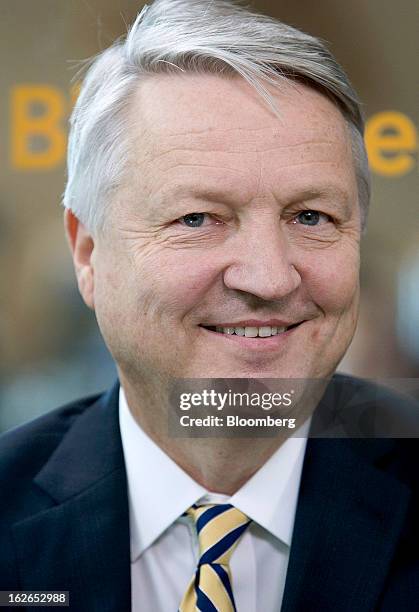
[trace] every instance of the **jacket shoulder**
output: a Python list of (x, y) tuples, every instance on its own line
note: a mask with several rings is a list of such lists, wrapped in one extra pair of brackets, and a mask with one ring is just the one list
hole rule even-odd
[(384, 403), (391, 402), (394, 404), (404, 404), (410, 406), (419, 406), (419, 400), (408, 394), (382, 383), (342, 373), (336, 373), (332, 378), (332, 384), (336, 389), (343, 390), (349, 390), (353, 393), (358, 393), (376, 401), (378, 403)]
[(67, 404), (23, 425), (6, 432), (0, 436), (0, 489), (1, 493), (0, 514), (0, 583), (3, 589), (19, 588), (18, 572), (15, 555), (16, 551), (13, 534), (14, 525), (53, 507), (56, 503), (49, 493), (36, 485), (34, 479), (54, 454), (65, 438), (77, 424), (97, 403), (104, 394), (97, 394)]
[(98, 394), (76, 400), (0, 435), (0, 489), (7, 490), (8, 483), (13, 483), (13, 488), (23, 487), (34, 477), (51, 455), (62, 439), (72, 426), (76, 419), (98, 400), (103, 394)]
[(419, 435), (419, 401), (411, 395), (372, 381), (343, 374), (335, 374), (332, 379), (315, 413), (310, 433), (313, 438), (334, 438), (336, 443), (347, 441), (354, 449), (372, 460), (386, 469), (390, 469), (391, 459), (398, 465), (398, 478), (418, 487), (417, 466), (419, 459), (419, 446), (417, 442)]
[[(378, 384), (374, 381), (367, 380), (344, 374), (335, 374), (323, 399), (327, 403), (340, 407), (353, 417), (364, 417), (364, 422), (358, 421), (357, 426), (367, 425), (366, 417), (370, 418), (370, 425), (376, 427), (375, 433), (377, 437), (411, 438), (419, 437), (419, 400), (409, 393), (404, 391), (401, 386), (394, 388), (386, 384)], [(374, 431), (370, 430), (370, 437), (374, 437)]]

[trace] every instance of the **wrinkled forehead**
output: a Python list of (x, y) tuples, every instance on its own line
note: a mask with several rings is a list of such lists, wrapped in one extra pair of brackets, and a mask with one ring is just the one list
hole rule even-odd
[[(162, 146), (169, 141), (174, 144), (187, 138), (193, 139), (198, 145), (219, 144), (221, 139), (233, 147), (238, 144), (248, 146), (249, 150), (262, 140), (266, 141), (266, 147), (277, 144), (279, 138), (287, 141), (291, 145), (301, 141), (301, 136), (305, 132), (307, 141), (320, 137), (348, 144), (349, 138), (345, 120), (337, 107), (327, 98), (316, 90), (300, 83), (284, 80), (277, 89), (269, 88), (278, 112), (277, 116), (257, 91), (240, 77), (222, 77), (214, 75), (185, 74), (180, 76), (164, 74), (146, 77), (139, 85), (133, 99), (131, 109), (136, 126), (148, 145), (156, 147)], [(247, 133), (243, 143), (243, 132)]]
[(280, 92), (273, 92), (279, 116), (270, 109), (257, 91), (240, 78), (223, 78), (211, 75), (197, 75), (189, 74), (181, 77), (170, 75), (152, 76), (143, 81), (136, 92), (131, 105), (132, 124), (135, 131), (134, 148), (134, 169), (130, 181), (133, 186), (137, 180), (148, 195), (175, 190), (188, 194), (190, 185), (202, 184), (206, 192), (213, 190), (235, 193), (241, 201), (251, 200), (262, 186), (277, 196), (279, 189), (287, 200), (308, 189), (323, 190), (327, 187), (347, 193), (347, 199), (354, 200), (356, 196), (356, 184), (350, 137), (346, 122), (339, 110), (330, 100), (312, 88), (292, 82), (285, 82)]

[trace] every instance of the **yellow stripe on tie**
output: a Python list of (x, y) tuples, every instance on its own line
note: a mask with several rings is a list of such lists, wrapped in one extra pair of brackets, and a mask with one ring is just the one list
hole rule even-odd
[[(199, 587), (207, 596), (215, 607), (221, 612), (234, 612), (233, 604), (221, 580), (218, 575), (214, 570), (211, 565), (207, 564), (202, 566), (201, 567), (201, 571)], [(230, 582), (231, 584), (231, 579), (229, 575)]]
[(240, 539), (251, 521), (240, 511), (229, 504), (209, 504), (198, 507), (194, 505), (185, 513), (193, 520), (196, 528), (198, 522), (203, 525), (198, 534), (200, 556), (198, 566), (195, 573), (188, 586), (179, 608), (179, 612), (194, 612), (202, 610), (212, 609), (211, 605), (219, 612), (236, 612), (231, 580), (231, 572), (229, 566), (229, 561)]
[(215, 517), (203, 528), (199, 534), (199, 539), (201, 548), (200, 553), (201, 555), (231, 532), (238, 527), (247, 523), (249, 519), (243, 514), (238, 515), (239, 511), (234, 508), (232, 508), (224, 513)]

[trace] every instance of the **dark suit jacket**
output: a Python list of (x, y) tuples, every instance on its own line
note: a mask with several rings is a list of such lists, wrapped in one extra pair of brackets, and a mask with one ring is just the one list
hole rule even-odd
[[(70, 590), (70, 609), (79, 612), (128, 612), (130, 608), (129, 524), (126, 477), (118, 423), (118, 384), (108, 393), (75, 402), (3, 435), (0, 440), (0, 590)], [(419, 610), (419, 478), (418, 445), (416, 440), (309, 439), (307, 446), (282, 610), (286, 612), (406, 612)], [(335, 406), (344, 379), (335, 376), (333, 402)], [(386, 394), (386, 402), (394, 407), (404, 402), (398, 395)], [(352, 381), (361, 397), (369, 385), (360, 381)]]

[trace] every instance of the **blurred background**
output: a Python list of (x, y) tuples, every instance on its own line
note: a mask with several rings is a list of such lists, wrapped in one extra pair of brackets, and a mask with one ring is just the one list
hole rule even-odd
[[(75, 398), (106, 389), (115, 379), (115, 369), (97, 330), (94, 315), (84, 306), (77, 292), (72, 266), (64, 237), (60, 199), (65, 185), (65, 152), (68, 117), (77, 92), (72, 81), (80, 61), (98, 53), (122, 35), (144, 3), (127, 0), (2, 0), (0, 7), (0, 89), (0, 272), (1, 276), (0, 311), (0, 431), (8, 429)], [(254, 7), (324, 39), (349, 74), (363, 101), (368, 121), (366, 139), (373, 176), (373, 196), (368, 229), (363, 241), (361, 321), (352, 345), (339, 369), (371, 379), (419, 378), (419, 221), (417, 140), (418, 13), (416, 0), (353, 0), (349, 2), (298, 0), (253, 1)]]

